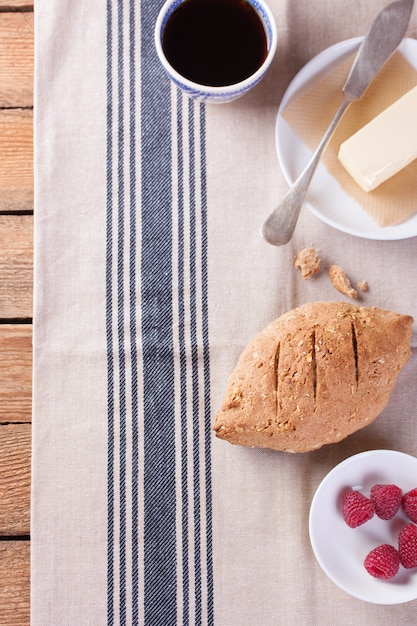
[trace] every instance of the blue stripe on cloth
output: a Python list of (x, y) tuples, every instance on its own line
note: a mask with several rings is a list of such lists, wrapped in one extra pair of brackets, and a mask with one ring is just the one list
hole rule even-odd
[(130, 221), (129, 244), (130, 248), (129, 261), (129, 290), (131, 365), (131, 376), (132, 390), (131, 394), (132, 418), (132, 510), (131, 514), (132, 534), (132, 604), (131, 613), (133, 626), (139, 624), (139, 549), (139, 491), (138, 487), (139, 477), (139, 420), (138, 373), (136, 295), (137, 286), (136, 281), (136, 262), (137, 248), (136, 244), (137, 230), (137, 201), (136, 150), (136, 0), (130, 0), (129, 13), (129, 148), (130, 152), (129, 169), (130, 193)]
[(207, 201), (206, 158), (206, 131), (205, 106), (201, 103), (200, 108), (200, 160), (201, 182), (201, 220), (202, 292), (202, 334), (203, 356), (204, 414), (204, 427), (205, 439), (204, 443), (205, 459), (205, 469), (206, 543), (207, 597), (207, 626), (214, 626), (214, 582), (213, 559), (212, 512), (211, 445), (212, 431), (211, 427), (210, 378), (209, 331), (208, 298), (208, 261), (207, 254), (208, 246)]
[(179, 321), (178, 325), (180, 392), (181, 440), (181, 492), (182, 496), (181, 511), (182, 552), (181, 556), (182, 562), (182, 582), (183, 594), (182, 603), (183, 623), (188, 623), (189, 615), (189, 575), (188, 548), (188, 524), (189, 508), (188, 485), (188, 451), (187, 444), (188, 440), (187, 423), (187, 384), (186, 339), (184, 322), (185, 316), (185, 258), (184, 249), (185, 245), (184, 184), (183, 141), (183, 127), (182, 102), (181, 93), (178, 89), (176, 93), (177, 127), (177, 152), (178, 156), (177, 169), (178, 223), (178, 309)]
[(117, 208), (117, 341), (119, 365), (119, 618), (121, 626), (126, 624), (126, 468), (126, 453), (127, 449), (126, 436), (126, 362), (124, 326), (125, 322), (124, 299), (125, 239), (125, 163), (124, 155), (125, 147), (125, 120), (124, 107), (125, 103), (124, 86), (125, 71), (124, 62), (124, 11), (123, 0), (118, 0), (117, 9), (117, 26), (118, 34), (117, 57), (117, 93), (118, 101), (117, 114), (118, 118), (117, 131), (117, 179), (118, 185)]
[[(157, 9), (144, 0), (140, 10), (140, 34), (136, 27), (138, 12), (136, 0), (107, 0), (107, 9), (106, 270), (106, 316), (108, 419), (108, 479), (107, 624), (158, 626), (176, 624), (213, 624), (213, 602), (210, 379), (208, 331), (207, 205), (205, 126), (205, 107), (190, 101), (183, 110), (180, 91), (175, 106), (177, 118), (177, 197), (173, 199), (170, 83), (157, 62), (152, 35)], [(140, 41), (141, 110), (140, 163), (141, 205), (137, 207), (137, 146), (136, 102), (139, 37)], [(176, 416), (179, 409), (181, 441), (177, 442)], [(140, 295), (137, 268), (139, 249), (141, 254)], [(178, 301), (173, 302), (173, 286), (178, 290)], [(172, 216), (173, 206), (178, 204), (178, 215)], [(179, 238), (174, 251), (174, 231)], [(178, 317), (178, 329), (174, 329), (175, 313)], [(178, 468), (181, 484), (175, 485)], [(179, 388), (175, 383), (175, 374), (179, 375)], [(136, 225), (140, 214), (141, 233)], [(139, 547), (143, 536), (143, 557)]]
[(108, 449), (108, 475), (107, 480), (108, 510), (107, 551), (107, 608), (108, 624), (113, 625), (114, 603), (114, 442), (115, 438), (114, 431), (114, 373), (113, 350), (113, 315), (112, 308), (113, 292), (112, 279), (113, 245), (112, 223), (113, 219), (113, 176), (112, 172), (113, 150), (112, 136), (113, 132), (113, 90), (112, 86), (113, 76), (112, 43), (113, 39), (112, 34), (113, 25), (112, 20), (111, 0), (107, 0), (106, 14), (107, 42), (106, 40), (107, 52), (106, 81), (107, 85), (106, 146), (106, 331), (107, 353), (107, 393)]
[(193, 489), (194, 511), (194, 578), (195, 600), (195, 626), (202, 624), (202, 608), (201, 595), (202, 591), (201, 568), (201, 534), (200, 469), (200, 435), (199, 402), (200, 398), (199, 389), (199, 371), (197, 325), (197, 285), (196, 214), (195, 150), (194, 107), (193, 100), (188, 101), (188, 120), (190, 175), (190, 245), (189, 262), (190, 284), (190, 337), (192, 370), (191, 374), (192, 390), (192, 409), (193, 421), (192, 425), (193, 445), (193, 476), (194, 484)]
[[(177, 90), (176, 110), (177, 138), (178, 270), (178, 325), (181, 433), (182, 587), (182, 624), (213, 624), (212, 510), (211, 499), (211, 450), (210, 379), (208, 341), (207, 206), (205, 139), (205, 107), (188, 100), (185, 114), (182, 107), (183, 97)], [(185, 173), (187, 173), (187, 194), (185, 188)], [(203, 494), (206, 512), (203, 518)], [(203, 606), (203, 597), (207, 597), (207, 606)], [(191, 395), (187, 392), (191, 382)], [(191, 497), (188, 491), (193, 484)], [(196, 183), (200, 173), (200, 185)], [(197, 272), (201, 263), (201, 275)], [(182, 140), (188, 138), (187, 146)], [(192, 518), (192, 532), (189, 524)], [(189, 593), (193, 584), (193, 594)], [(204, 594), (204, 583), (207, 588)]]
[(144, 609), (145, 624), (151, 626), (175, 624), (177, 615), (175, 451), (174, 364), (173, 348), (172, 271), (172, 210), (170, 86), (157, 61), (152, 37), (158, 9), (154, 3), (143, 2), (141, 17), (141, 106), (142, 128), (141, 146), (142, 178), (142, 252), (141, 263), (143, 379), (144, 441)]

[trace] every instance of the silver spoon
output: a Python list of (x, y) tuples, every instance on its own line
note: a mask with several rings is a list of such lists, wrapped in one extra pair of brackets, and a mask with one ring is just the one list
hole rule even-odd
[(278, 246), (288, 243), (292, 237), (302, 205), (312, 178), (322, 154), (343, 114), (352, 101), (360, 99), (368, 86), (382, 67), (392, 55), (403, 39), (406, 31), (414, 4), (414, 0), (396, 0), (383, 9), (375, 19), (368, 33), (361, 43), (348, 77), (342, 90), (343, 94), (343, 99), (341, 104), (310, 160), (296, 180), (283, 200), (267, 219), (262, 227), (261, 234), (268, 243)]

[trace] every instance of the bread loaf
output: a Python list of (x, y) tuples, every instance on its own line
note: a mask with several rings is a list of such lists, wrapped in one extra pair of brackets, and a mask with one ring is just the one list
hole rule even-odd
[(337, 442), (373, 421), (387, 404), (398, 374), (409, 358), (413, 317), (373, 308), (366, 308), (338, 302), (319, 302), (306, 304), (283, 315), (271, 323), (251, 341), (243, 352), (234, 371), (229, 379), (224, 401), (216, 418), (214, 429), (218, 437), (239, 445), (270, 448), (290, 452), (304, 452), (319, 448), (323, 445)]

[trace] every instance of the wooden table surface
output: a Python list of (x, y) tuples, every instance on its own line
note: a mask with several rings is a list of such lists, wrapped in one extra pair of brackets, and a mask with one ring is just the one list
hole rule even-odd
[(33, 244), (33, 32), (33, 0), (0, 0), (0, 317), (0, 626), (28, 625), (30, 600), (30, 466), (31, 452), (32, 304)]

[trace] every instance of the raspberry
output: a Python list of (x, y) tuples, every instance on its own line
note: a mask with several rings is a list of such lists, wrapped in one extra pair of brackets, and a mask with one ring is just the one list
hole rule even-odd
[(342, 513), (346, 524), (351, 528), (356, 528), (372, 518), (374, 514), (374, 506), (370, 499), (366, 497), (360, 492), (355, 490), (351, 490), (344, 495)]
[(370, 498), (374, 505), (375, 512), (378, 517), (384, 520), (389, 520), (393, 518), (400, 508), (402, 496), (402, 490), (397, 486), (393, 484), (375, 484), (370, 491)]
[(417, 523), (417, 488), (414, 488), (403, 495), (401, 504), (404, 511), (411, 521)]
[(364, 560), (364, 565), (369, 574), (374, 577), (383, 580), (388, 580), (394, 577), (397, 573), (399, 569), (400, 561), (399, 555), (396, 549), (391, 545), (387, 544), (383, 544), (371, 550)]
[(404, 567), (408, 569), (417, 567), (417, 528), (414, 524), (410, 523), (400, 531), (398, 541), (398, 550), (401, 562)]

